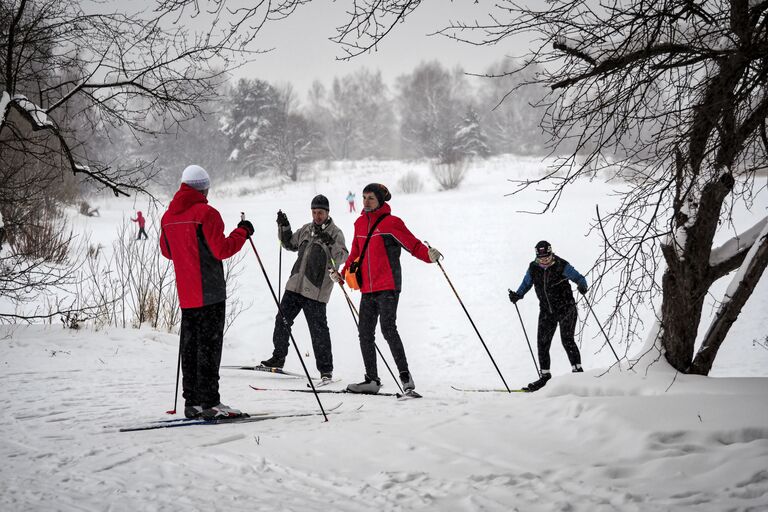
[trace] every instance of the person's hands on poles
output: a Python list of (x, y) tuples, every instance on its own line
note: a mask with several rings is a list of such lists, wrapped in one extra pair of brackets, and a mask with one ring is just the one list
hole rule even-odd
[(277, 217), (276, 221), (278, 226), (281, 227), (289, 226), (290, 224), (289, 222), (286, 214), (280, 210), (277, 213)]
[(328, 246), (332, 246), (335, 242), (334, 238), (328, 233), (325, 231), (320, 231), (316, 236), (316, 237), (319, 242), (324, 244)]
[(435, 248), (433, 247), (429, 247), (428, 251), (428, 255), (431, 262), (434, 263), (438, 261), (443, 258), (444, 258), (441, 252)]
[(511, 290), (509, 290), (509, 300), (514, 304), (523, 298), (523, 297), (516, 292)]
[(245, 229), (246, 232), (248, 237), (252, 236), (254, 234), (255, 230), (251, 222), (243, 219), (238, 223), (237, 227)]
[(588, 289), (586, 283), (581, 283), (577, 285), (577, 289), (581, 295), (585, 295), (587, 293)]
[(328, 270), (329, 275), (332, 280), (338, 283), (343, 285), (344, 281), (341, 275), (336, 269), (331, 267)]

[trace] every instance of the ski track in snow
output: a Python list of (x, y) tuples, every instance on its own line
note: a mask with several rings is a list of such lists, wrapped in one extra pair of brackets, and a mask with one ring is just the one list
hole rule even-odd
[[(416, 383), (424, 399), (400, 402), (389, 398), (321, 394), (324, 405), (345, 402), (327, 424), (315, 416), (216, 426), (195, 426), (130, 433), (118, 433), (118, 427), (169, 418), (176, 371), (178, 337), (143, 328), (69, 331), (56, 326), (0, 327), (0, 488), (0, 511), (174, 511), (178, 510), (333, 511), (498, 511), (629, 512), (690, 510), (755, 512), (768, 510), (768, 356), (753, 340), (763, 340), (768, 291), (765, 275), (723, 346), (711, 379), (675, 374), (661, 364), (635, 372), (602, 372), (613, 360), (592, 320), (580, 309), (580, 325), (588, 318), (580, 344), (587, 373), (571, 375), (557, 336), (551, 350), (555, 378), (537, 394), (460, 393), (449, 386), (500, 387), (501, 383), (441, 273), (402, 253), (404, 287), (397, 319)], [(409, 196), (395, 192), (393, 207), (417, 236), (427, 238), (446, 255), (445, 268), (512, 387), (520, 387), (534, 378), (528, 347), (505, 291), (520, 284), (533, 244), (544, 236), (578, 269), (584, 271), (600, 247), (582, 236), (597, 201), (604, 206), (612, 184), (577, 183), (556, 217), (525, 216), (516, 212), (535, 209), (537, 198), (501, 197), (512, 167), (519, 176), (536, 174), (542, 165), (537, 159), (489, 160), (484, 173), (471, 173), (461, 190), (440, 193), (430, 190)], [(274, 246), (274, 211), (282, 207), (296, 227), (308, 221), (308, 201), (319, 192), (331, 197), (333, 216), (349, 240), (354, 215), (345, 215), (343, 195), (375, 180), (393, 184), (411, 165), (362, 162), (307, 181), (243, 198), (232, 185), (230, 197), (212, 187), (212, 198), (230, 229), (244, 210), (254, 219), (256, 244), (274, 280), (278, 252)], [(223, 364), (252, 364), (269, 355), (275, 306), (250, 255), (237, 293), (254, 304), (225, 336)], [(300, 388), (304, 382), (256, 372), (221, 370), (222, 400), (250, 412), (316, 411), (317, 405), (311, 394), (251, 391), (248, 386)], [(335, 294), (328, 305), (338, 389), (363, 376), (356, 333), (342, 296)], [(103, 218), (75, 218), (73, 225), (86, 225), (108, 250), (121, 215), (131, 214), (137, 205), (111, 198), (100, 206)], [(536, 301), (528, 297), (519, 304), (529, 334), (535, 342)], [(293, 328), (302, 353), (311, 345), (301, 316)], [(395, 389), (383, 365), (379, 370), (387, 392)], [(294, 353), (290, 354), (286, 370), (302, 371)], [(285, 273), (296, 257), (286, 252), (282, 267)], [(492, 248), (483, 232), (495, 233)], [(604, 305), (595, 306), (599, 317), (604, 318)], [(304, 360), (314, 373), (312, 357)]]

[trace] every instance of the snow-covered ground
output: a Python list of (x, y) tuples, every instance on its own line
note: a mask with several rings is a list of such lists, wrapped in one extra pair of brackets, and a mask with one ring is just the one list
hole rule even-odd
[[(324, 405), (344, 403), (326, 424), (317, 416), (241, 424), (120, 433), (116, 427), (161, 418), (173, 404), (178, 337), (149, 329), (63, 330), (59, 325), (3, 327), (0, 343), (0, 385), (5, 391), (0, 401), (0, 510), (293, 510), (468, 510), (501, 511), (768, 510), (768, 350), (765, 346), (768, 281), (764, 276), (723, 346), (710, 378), (677, 375), (664, 364), (604, 372), (614, 357), (602, 344), (599, 326), (580, 309), (580, 320), (586, 320), (581, 346), (586, 373), (572, 375), (557, 337), (551, 351), (555, 378), (538, 394), (460, 393), (449, 386), (503, 386), (440, 269), (402, 254), (404, 281), (398, 321), (417, 388), (426, 398), (402, 402), (383, 397), (321, 395)], [(297, 184), (267, 189), (254, 182), (217, 183), (214, 170), (211, 200), (232, 229), (244, 210), (257, 229), (253, 240), (277, 288), (278, 249), (274, 219), (278, 208), (286, 212), (295, 228), (310, 220), (309, 202), (317, 192), (329, 196), (334, 219), (349, 238), (355, 216), (346, 211), (345, 196), (374, 180), (393, 188), (392, 208), (417, 235), (445, 253), (444, 267), (511, 387), (517, 388), (536, 377), (516, 312), (507, 299), (507, 288), (518, 287), (537, 240), (545, 239), (578, 269), (585, 272), (600, 250), (596, 238), (584, 236), (596, 202), (607, 207), (613, 186), (596, 181), (575, 183), (554, 214), (532, 216), (518, 212), (535, 209), (541, 197), (533, 193), (504, 198), (513, 188), (506, 178), (536, 174), (544, 165), (534, 159), (506, 158), (493, 160), (474, 170), (460, 190), (438, 193), (422, 163), (342, 162)], [(251, 307), (237, 319), (225, 338), (223, 364), (253, 364), (270, 355), (275, 306), (255, 258), (247, 245), (238, 292)], [(244, 371), (222, 370), (221, 390), (224, 402), (251, 412), (313, 410), (318, 406), (310, 394), (252, 391), (248, 384), (280, 388), (303, 387), (301, 380)], [(363, 376), (353, 319), (337, 289), (328, 307), (338, 388)], [(131, 200), (97, 200), (101, 218), (73, 218), (76, 228), (91, 231), (91, 240), (109, 246), (122, 219), (147, 206)], [(397, 192), (396, 179), (412, 168), (427, 182), (424, 192), (408, 195)], [(532, 294), (519, 303), (529, 336), (535, 337), (537, 303)], [(311, 347), (302, 316), (293, 331), (303, 354)], [(714, 301), (728, 284), (728, 277), (716, 284), (704, 315), (714, 314)], [(737, 230), (755, 222), (736, 206)], [(283, 281), (296, 256), (283, 253)], [(388, 392), (396, 388), (382, 365), (380, 374)], [(302, 371), (293, 352), (285, 369)], [(763, 214), (767, 203), (764, 191), (755, 204)], [(598, 305), (595, 312), (603, 318), (608, 306)], [(385, 342), (379, 335), (380, 348), (389, 356)], [(314, 371), (312, 355), (303, 360)]]

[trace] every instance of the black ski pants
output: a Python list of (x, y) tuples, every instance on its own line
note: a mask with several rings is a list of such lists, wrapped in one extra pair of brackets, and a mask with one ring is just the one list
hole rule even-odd
[(279, 312), (276, 317), (275, 328), (273, 334), (273, 343), (274, 347), (273, 356), (285, 359), (289, 351), (289, 340), (290, 330), (299, 312), (303, 311), (309, 330), (315, 356), (317, 369), (321, 373), (333, 373), (333, 360), (330, 334), (327, 322), (326, 303), (307, 298), (295, 292), (285, 291), (280, 304), (280, 308), (285, 318), (284, 322)]
[(180, 336), (181, 361), (183, 377), (182, 382), (185, 404), (191, 406), (200, 405), (207, 409), (220, 403), (219, 386), (219, 367), (221, 359), (225, 318), (225, 301), (198, 308), (182, 308)]
[(408, 372), (408, 364), (403, 345), (397, 329), (396, 323), (399, 292), (391, 290), (363, 294), (360, 304), (359, 317), (359, 337), (361, 350), (366, 373), (369, 378), (378, 378), (375, 339), (375, 331), (378, 320), (380, 319), (382, 333), (388, 344), (399, 373)]
[(581, 363), (580, 353), (574, 339), (575, 328), (577, 321), (577, 310), (575, 305), (562, 312), (557, 312), (553, 313), (540, 308), (538, 323), (537, 343), (541, 370), (549, 370), (551, 362), (549, 352), (554, 334), (559, 324), (560, 330), (561, 341), (570, 362), (572, 366)]

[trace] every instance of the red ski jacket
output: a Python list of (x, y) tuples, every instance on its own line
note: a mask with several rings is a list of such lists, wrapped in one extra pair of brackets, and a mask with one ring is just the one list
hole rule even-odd
[(390, 214), (381, 221), (376, 228), (371, 238), (362, 264), (363, 280), (360, 292), (369, 293), (388, 290), (400, 291), (402, 274), (399, 259), (402, 246), (415, 257), (429, 263), (428, 248), (411, 233), (400, 218), (391, 215), (391, 207), (386, 203), (371, 213), (363, 211), (354, 224), (354, 237), (352, 243), (351, 251), (342, 271), (344, 276), (353, 261), (360, 256), (369, 231), (378, 218), (385, 214)]
[(144, 228), (145, 226), (145, 216), (144, 218), (142, 214), (139, 210), (139, 212), (137, 212), (137, 218), (135, 219), (130, 219), (134, 222), (137, 222), (140, 228)]
[(247, 231), (241, 227), (233, 230), (228, 237), (224, 237), (224, 224), (219, 212), (208, 204), (205, 195), (183, 183), (175, 195), (161, 221), (160, 245), (163, 256), (173, 261), (176, 277), (176, 284), (181, 308), (196, 308), (221, 302), (226, 299), (226, 290), (222, 260), (231, 257), (241, 249), (247, 238)]

